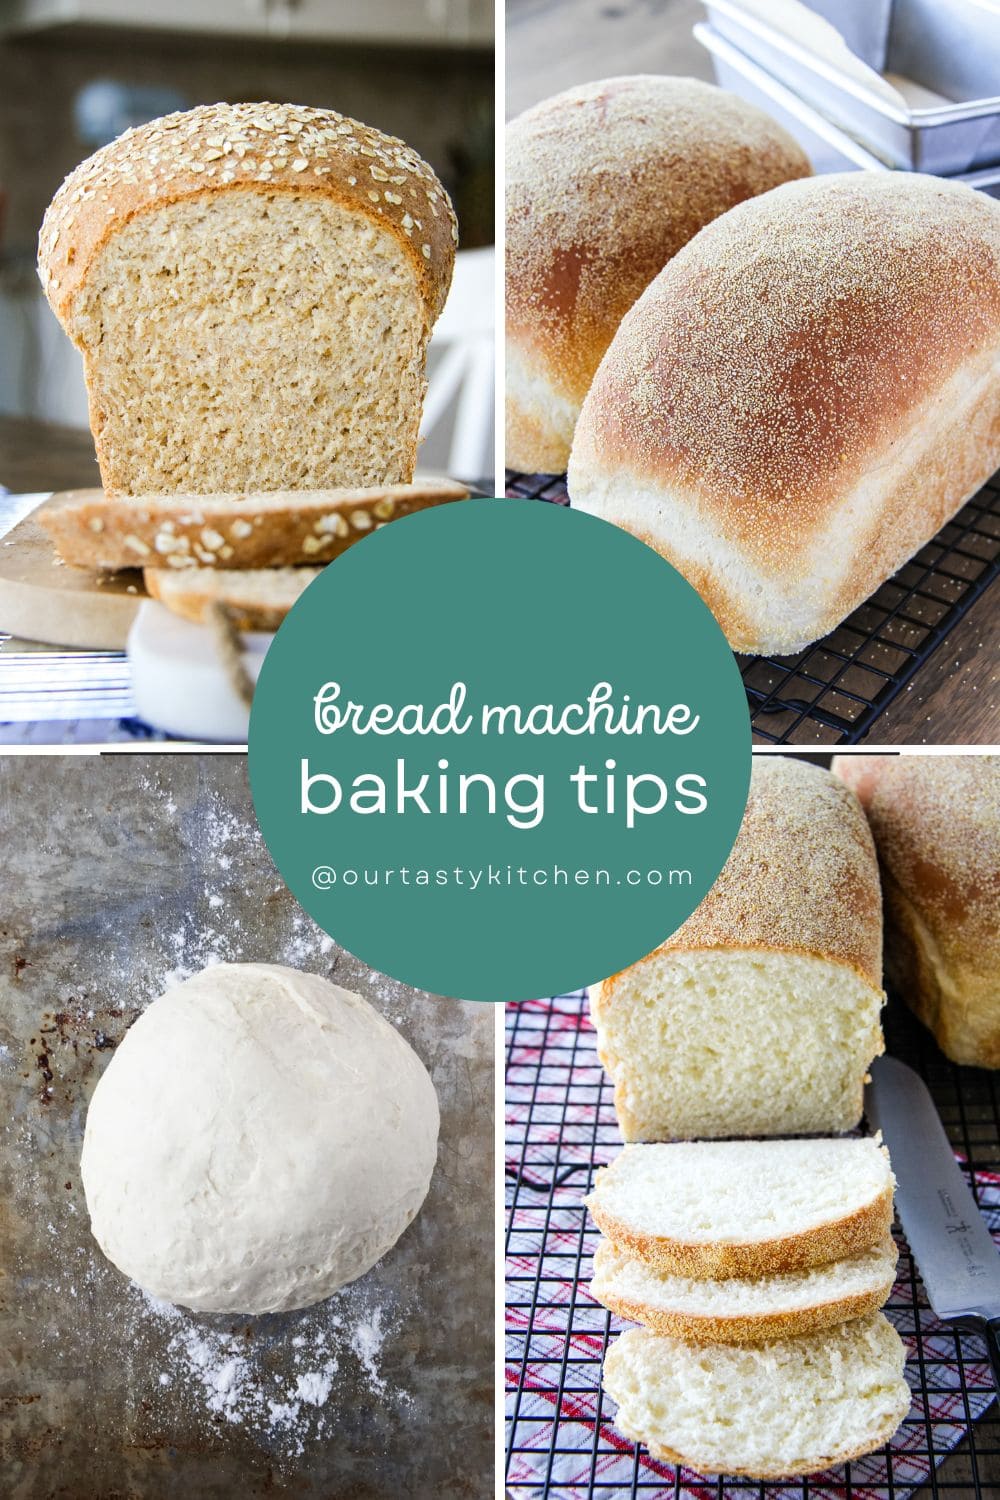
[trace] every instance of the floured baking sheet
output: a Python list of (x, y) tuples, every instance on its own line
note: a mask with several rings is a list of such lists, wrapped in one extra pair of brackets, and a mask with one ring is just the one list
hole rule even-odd
[[(35, 1500), (41, 1496), (242, 1497), (282, 1492), (329, 1497), (479, 1496), (491, 1489), (493, 1348), (493, 1008), (429, 997), (372, 972), (333, 944), (297, 906), (272, 866), (253, 819), (242, 755), (126, 755), (0, 760), (0, 847), (4, 852), (4, 911), (0, 924), (0, 1492), (6, 1500)], [(78, 1167), (87, 1099), (130, 1021), (166, 986), (217, 960), (282, 962), (320, 973), (362, 993), (409, 1039), (431, 1071), (443, 1115), (438, 1165), (425, 1207), (391, 1252), (368, 1275), (314, 1309), (259, 1318), (196, 1315), (146, 1297), (104, 1259), (90, 1235)]]

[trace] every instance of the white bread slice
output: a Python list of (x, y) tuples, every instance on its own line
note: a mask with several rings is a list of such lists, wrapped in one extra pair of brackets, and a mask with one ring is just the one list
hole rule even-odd
[(596, 1248), (590, 1295), (619, 1316), (639, 1323), (655, 1332), (697, 1343), (760, 1343), (811, 1332), (879, 1310), (892, 1292), (898, 1253), (889, 1234), (876, 1245), (855, 1255), (827, 1264), (754, 1280), (746, 1278), (697, 1279), (660, 1272), (603, 1239)]
[(316, 491), (285, 491), (265, 494), (161, 495), (114, 499), (97, 489), (67, 492), (37, 513), (64, 563), (101, 572), (152, 565), (179, 571), (197, 568), (244, 569), (326, 563), (335, 558), (360, 537), (387, 522), (442, 503), (468, 498), (468, 487), (447, 479), (429, 479), (411, 484)]
[(891, 1225), (894, 1181), (885, 1149), (873, 1137), (629, 1145), (598, 1177), (586, 1202), (599, 1229), (616, 1245), (664, 1272), (697, 1278), (760, 1277), (827, 1263), (859, 1253), (883, 1240)]
[(228, 623), (238, 630), (275, 631), (307, 587), (323, 569), (297, 567), (218, 572), (205, 568), (170, 573), (162, 569), (146, 568), (143, 575), (147, 592), (173, 612), (196, 624), (206, 623), (214, 607), (221, 607)]
[(878, 1449), (890, 1439), (911, 1407), (911, 1394), (904, 1377), (905, 1352), (902, 1341), (882, 1313), (876, 1312), (822, 1331), (759, 1346), (693, 1345), (643, 1329), (630, 1329), (620, 1336), (604, 1359), (604, 1389), (618, 1404), (616, 1427), (631, 1441), (644, 1443), (655, 1458), (709, 1475), (729, 1474), (770, 1480), (815, 1473)]

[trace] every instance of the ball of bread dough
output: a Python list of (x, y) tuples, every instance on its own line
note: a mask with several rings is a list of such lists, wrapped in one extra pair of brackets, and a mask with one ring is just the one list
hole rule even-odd
[(86, 1123), (81, 1169), (93, 1234), (110, 1261), (151, 1294), (196, 1310), (260, 1313), (299, 1308), (319, 1301), (361, 1275), (384, 1255), (415, 1216), (428, 1190), (436, 1157), (439, 1111), (434, 1087), (423, 1064), (402, 1036), (363, 999), (317, 976), (272, 964), (222, 964), (203, 971), (154, 1001), (129, 1030), (94, 1092)]

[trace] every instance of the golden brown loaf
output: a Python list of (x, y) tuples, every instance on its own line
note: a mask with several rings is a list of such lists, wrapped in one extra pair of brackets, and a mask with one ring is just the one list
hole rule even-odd
[(945, 1053), (957, 1063), (1000, 1068), (1000, 755), (909, 755), (895, 756), (841, 756), (834, 759), (834, 770), (860, 796), (879, 852), (886, 911), (886, 969), (891, 984), (931, 1030)]
[(694, 79), (647, 76), (618, 77), (568, 90), (530, 109), (508, 126), (506, 150), (507, 463), (525, 471), (561, 472), (566, 466), (575, 420), (596, 368), (626, 311), (672, 256), (708, 222), (743, 199), (810, 172), (808, 160), (791, 136), (754, 105)]
[(735, 208), (705, 228), (673, 259), (624, 319), (591, 386), (577, 427), (569, 470), (571, 503), (633, 531), (668, 558), (703, 595), (736, 650), (762, 653), (794, 651), (827, 633), (924, 544), (1000, 464), (1000, 203), (963, 185), (917, 174), (857, 172), (790, 183)]
[(174, 569), (246, 569), (327, 563), (371, 530), (431, 506), (469, 497), (468, 488), (451, 480), (427, 481), (406, 485), (310, 492), (274, 492), (264, 495), (147, 496), (115, 500), (96, 490), (69, 492), (37, 513), (64, 563), (103, 572), (152, 565)]
[(748, 803), (739, 835), (717, 882), (690, 918), (654, 952), (589, 991), (600, 1057), (615, 1084), (615, 1110), (626, 1141), (846, 1131), (860, 1121), (864, 1077), (872, 1058), (881, 1052), (881, 903), (876, 856), (870, 832), (856, 798), (829, 772), (787, 756), (754, 756)]
[(203, 493), (407, 482), (412, 478), (429, 333), (449, 288), (458, 230), (448, 197), (432, 170), (404, 143), (332, 111), (265, 103), (205, 106), (132, 129), (80, 165), (63, 184), (46, 215), (40, 235), (39, 268), (46, 295), (68, 334), (83, 352), (93, 428), (104, 486), (110, 494)]

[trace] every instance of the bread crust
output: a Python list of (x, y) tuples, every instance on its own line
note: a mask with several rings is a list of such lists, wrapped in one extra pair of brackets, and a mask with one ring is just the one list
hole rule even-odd
[[(821, 1473), (876, 1451), (888, 1443), (909, 1411), (912, 1399), (904, 1406), (902, 1402), (892, 1416), (861, 1445), (806, 1460), (799, 1467), (735, 1468), (725, 1471), (737, 1477), (765, 1480), (780, 1480)], [(712, 1475), (720, 1473), (708, 1462), (693, 1456), (686, 1456), (668, 1448), (653, 1444), (645, 1444), (650, 1455), (661, 1462), (693, 1469), (696, 1473)], [(634, 1442), (644, 1443), (642, 1436), (628, 1430), (627, 1426), (616, 1418), (615, 1424), (624, 1435)]]
[(741, 205), (712, 223), (675, 257), (625, 317), (593, 381), (574, 438), (568, 485), (573, 503), (631, 530), (673, 562), (714, 610), (734, 650), (792, 652), (827, 633), (938, 530), (1000, 463), (1000, 204), (960, 184), (915, 175), (851, 173), (791, 183)]
[(428, 329), (441, 311), (450, 285), (459, 231), (449, 197), (432, 169), (406, 143), (331, 110), (272, 103), (218, 104), (171, 114), (128, 131), (84, 161), (65, 179), (45, 215), (39, 238), (38, 267), (45, 294), (66, 332), (74, 339), (73, 304), (102, 248), (136, 216), (186, 199), (207, 198), (223, 193), (318, 195), (378, 224), (396, 239), (413, 268), (424, 302)]
[[(150, 596), (166, 606), (172, 613), (195, 624), (205, 624), (214, 610), (220, 611), (229, 625), (238, 631), (276, 631), (308, 585), (320, 574), (321, 568), (302, 567), (287, 571), (289, 586), (285, 597), (268, 599), (257, 596), (255, 590), (268, 573), (257, 570), (219, 574), (209, 569), (200, 568), (179, 573), (170, 573), (163, 569), (147, 568), (143, 570), (143, 582)], [(219, 592), (220, 579), (224, 590), (223, 596)]]
[(45, 505), (37, 514), (62, 560), (71, 566), (110, 572), (145, 565), (183, 570), (201, 566), (221, 570), (327, 564), (371, 529), (435, 505), (468, 498), (470, 491), (462, 484), (446, 480), (368, 488), (237, 496), (191, 496), (107, 497), (99, 490), (67, 492), (58, 503)]
[(742, 200), (810, 172), (808, 159), (793, 138), (756, 106), (698, 80), (634, 74), (575, 87), (538, 104), (509, 124), (506, 145), (506, 299), (509, 366), (521, 355), (533, 372), (532, 389), (509, 387), (507, 463), (530, 472), (562, 472), (569, 456), (569, 436), (547, 407), (568, 402), (576, 415), (595, 371), (625, 312), (671, 257), (707, 223)]
[(1000, 1068), (1000, 756), (906, 756), (892, 757), (836, 756), (832, 768), (860, 796), (873, 832), (881, 865), (886, 911), (886, 967), (892, 986), (931, 1030), (947, 1057), (964, 1065)]
[(878, 1310), (883, 1306), (892, 1290), (891, 1282), (885, 1289), (833, 1299), (811, 1308), (749, 1317), (698, 1317), (671, 1312), (625, 1297), (609, 1294), (595, 1298), (618, 1316), (646, 1327), (656, 1333), (676, 1337), (695, 1344), (761, 1344), (794, 1335), (811, 1333)]
[(881, 995), (882, 949), (881, 893), (874, 841), (858, 800), (831, 772), (786, 756), (756, 756), (753, 760), (747, 806), (734, 846), (714, 886), (689, 918), (653, 952), (590, 989), (591, 1012), (597, 1024), (607, 1015), (625, 976), (667, 952), (719, 950), (797, 953), (847, 965)]
[(598, 1193), (589, 1195), (585, 1202), (598, 1228), (615, 1246), (660, 1271), (699, 1279), (758, 1278), (799, 1270), (856, 1255), (880, 1242), (890, 1230), (893, 1218), (893, 1192), (890, 1184), (875, 1199), (853, 1212), (790, 1236), (746, 1242), (687, 1242), (667, 1236), (640, 1233), (605, 1210)]

